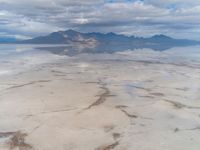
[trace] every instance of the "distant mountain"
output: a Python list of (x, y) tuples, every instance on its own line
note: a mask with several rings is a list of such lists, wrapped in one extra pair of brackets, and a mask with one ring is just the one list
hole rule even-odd
[(14, 38), (2, 37), (1, 37), (0, 38), (0, 43), (8, 43), (15, 42), (18, 41)]
[(96, 51), (116, 51), (126, 49), (148, 48), (150, 48), (156, 50), (163, 50), (168, 49), (172, 47), (185, 46), (196, 45), (200, 45), (199, 41), (183, 39), (176, 39), (169, 37), (165, 35), (155, 35), (149, 38), (138, 37), (132, 36), (128, 36), (112, 33), (102, 34), (104, 33), (83, 33), (72, 30), (68, 30), (66, 31), (62, 31), (54, 32), (46, 36), (42, 36), (27, 40), (19, 41), (16, 43), (29, 44), (68, 44), (77, 46), (80, 45), (86, 49), (92, 49)]
[(54, 32), (46, 36), (42, 36), (27, 40), (21, 41), (20, 42), (20, 43), (41, 44), (67, 44), (78, 43), (82, 43), (97, 42), (91, 35), (91, 37), (86, 34), (82, 33), (72, 30), (68, 30), (66, 31), (62, 31)]

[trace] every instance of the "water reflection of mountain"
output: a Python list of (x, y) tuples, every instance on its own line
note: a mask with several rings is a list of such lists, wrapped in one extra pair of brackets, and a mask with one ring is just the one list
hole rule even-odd
[(65, 55), (72, 56), (83, 53), (112, 53), (120, 51), (131, 50), (147, 48), (157, 51), (164, 51), (172, 48), (177, 46), (169, 45), (155, 45), (151, 44), (142, 46), (143, 45), (128, 44), (124, 44), (110, 43), (100, 44), (96, 46), (89, 46), (86, 44), (80, 44), (80, 43), (78, 44), (62, 46), (56, 45), (52, 46), (40, 46), (36, 47), (36, 49), (48, 51), (55, 54), (61, 55)]
[(134, 49), (138, 49), (149, 48), (155, 50), (160, 50), (160, 51), (169, 49), (173, 47), (181, 47), (195, 45), (199, 45), (200, 43), (199, 41), (183, 39), (176, 39), (169, 37), (165, 35), (155, 35), (151, 37), (147, 38), (121, 35), (113, 33), (109, 33), (105, 34), (101, 33), (83, 33), (71, 30), (66, 30), (68, 31), (61, 31), (52, 33), (46, 36), (42, 36), (27, 40), (16, 42), (19, 44), (55, 44), (53, 45), (65, 44), (72, 45), (70, 46), (63, 46), (45, 47), (39, 49), (48, 50), (54, 53), (73, 55), (80, 53), (88, 52), (89, 53), (112, 53), (117, 51), (121, 51), (129, 49), (134, 50)]

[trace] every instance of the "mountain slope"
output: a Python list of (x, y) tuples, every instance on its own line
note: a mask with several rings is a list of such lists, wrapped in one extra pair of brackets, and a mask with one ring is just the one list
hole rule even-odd
[(18, 41), (14, 38), (2, 37), (1, 37), (0, 38), (0, 43), (8, 43), (15, 42)]
[(68, 31), (64, 31), (54, 32), (46, 36), (42, 36), (31, 39), (18, 42), (18, 43), (39, 44), (82, 44), (90, 46), (93, 48), (95, 47), (99, 48), (110, 49), (114, 47), (115, 47), (115, 49), (127, 48), (125, 49), (145, 48), (149, 48), (157, 50), (162, 50), (177, 46), (199, 45), (200, 43), (199, 41), (188, 40), (184, 39), (174, 39), (170, 37), (163, 35), (156, 35), (149, 38), (136, 37), (132, 36), (128, 36), (116, 34), (111, 32), (106, 34), (100, 33), (82, 33), (72, 30), (66, 30)]
[(54, 32), (46, 36), (42, 36), (27, 40), (21, 41), (19, 42), (22, 43), (39, 44), (70, 44), (76, 42), (82, 42), (80, 43), (89, 42), (95, 42), (95, 39), (90, 37), (85, 34), (82, 34), (82, 33), (71, 30), (66, 30), (68, 31), (64, 31)]

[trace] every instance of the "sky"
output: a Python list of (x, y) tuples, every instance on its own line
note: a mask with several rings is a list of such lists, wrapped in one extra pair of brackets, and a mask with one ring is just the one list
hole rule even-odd
[(114, 32), (120, 34), (148, 37), (157, 34), (163, 34), (177, 38), (183, 38), (200, 40), (200, 0), (0, 0), (0, 37), (14, 37), (18, 39), (25, 39), (47, 34), (55, 31), (73, 29), (82, 32), (103, 32), (101, 33)]

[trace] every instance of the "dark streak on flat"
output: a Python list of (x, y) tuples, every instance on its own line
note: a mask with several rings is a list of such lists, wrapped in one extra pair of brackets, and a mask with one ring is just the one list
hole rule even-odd
[(17, 132), (0, 132), (0, 138), (5, 138), (11, 136)]
[(176, 90), (184, 91), (188, 91), (190, 89), (186, 87), (184, 88), (176, 88)]
[(121, 136), (121, 134), (119, 133), (113, 133), (112, 135), (114, 140), (116, 140), (120, 138)]
[(151, 95), (156, 96), (162, 97), (165, 96), (163, 93), (150, 93)]
[(124, 114), (130, 118), (138, 118), (138, 116), (133, 114), (128, 113), (126, 110), (122, 109), (120, 109)]
[(37, 80), (39, 81), (34, 81), (27, 83), (19, 85), (12, 86), (4, 90), (9, 90), (22, 87), (34, 84), (38, 83), (42, 83), (49, 82), (52, 80)]
[(26, 115), (26, 117), (31, 117), (39, 115), (49, 114), (54, 113), (66, 112), (71, 111), (77, 109), (75, 108), (71, 108), (69, 109), (62, 109), (49, 111), (45, 111), (34, 114)]
[(116, 95), (112, 95), (111, 96), (110, 91), (106, 86), (106, 84), (105, 84), (100, 81), (98, 82), (96, 82), (102, 86), (100, 87), (103, 91), (103, 93), (99, 95), (97, 95), (98, 97), (98, 99), (93, 103), (83, 110), (87, 110), (90, 109), (95, 106), (97, 106), (105, 102), (107, 98), (107, 97), (111, 97)]
[(132, 85), (131, 86), (131, 87), (142, 90), (149, 92), (151, 91), (151, 89), (138, 86)]
[(147, 95), (145, 96), (138, 96), (142, 98), (147, 98), (154, 99), (156, 97)]
[(25, 142), (25, 137), (28, 135), (25, 133), (20, 132), (22, 131), (18, 131), (16, 132), (0, 132), (0, 138), (6, 138), (10, 137), (8, 142), (6, 143), (8, 146), (10, 150), (16, 149), (21, 150), (28, 150), (32, 149), (32, 146), (26, 143)]
[(196, 106), (190, 106), (183, 104), (179, 102), (172, 101), (170, 100), (164, 99), (163, 101), (167, 102), (173, 105), (175, 108), (179, 109), (183, 108), (194, 109), (200, 109), (200, 107)]
[(181, 131), (191, 131), (200, 130), (200, 126), (198, 126), (198, 127), (186, 129), (182, 129), (176, 128), (174, 130), (175, 133)]
[(127, 108), (129, 106), (123, 105), (118, 105), (114, 107), (121, 109), (122, 108)]
[(19, 131), (14, 134), (13, 135), (8, 143), (9, 146), (11, 150), (14, 149), (18, 148), (18, 150), (28, 150), (32, 149), (32, 146), (26, 143), (25, 142), (25, 137), (28, 135), (25, 133), (23, 133)]
[(129, 113), (123, 108), (127, 108), (122, 105), (123, 106), (119, 106), (121, 105), (117, 106), (114, 108), (120, 109), (127, 117), (132, 118), (139, 118), (149, 120), (154, 120), (151, 118), (145, 117), (132, 114)]
[(55, 70), (51, 70), (52, 73), (65, 74), (65, 72)]
[(111, 144), (106, 146), (102, 146), (98, 148), (94, 149), (97, 150), (111, 150), (115, 148), (115, 147), (119, 145), (119, 142), (117, 141)]

